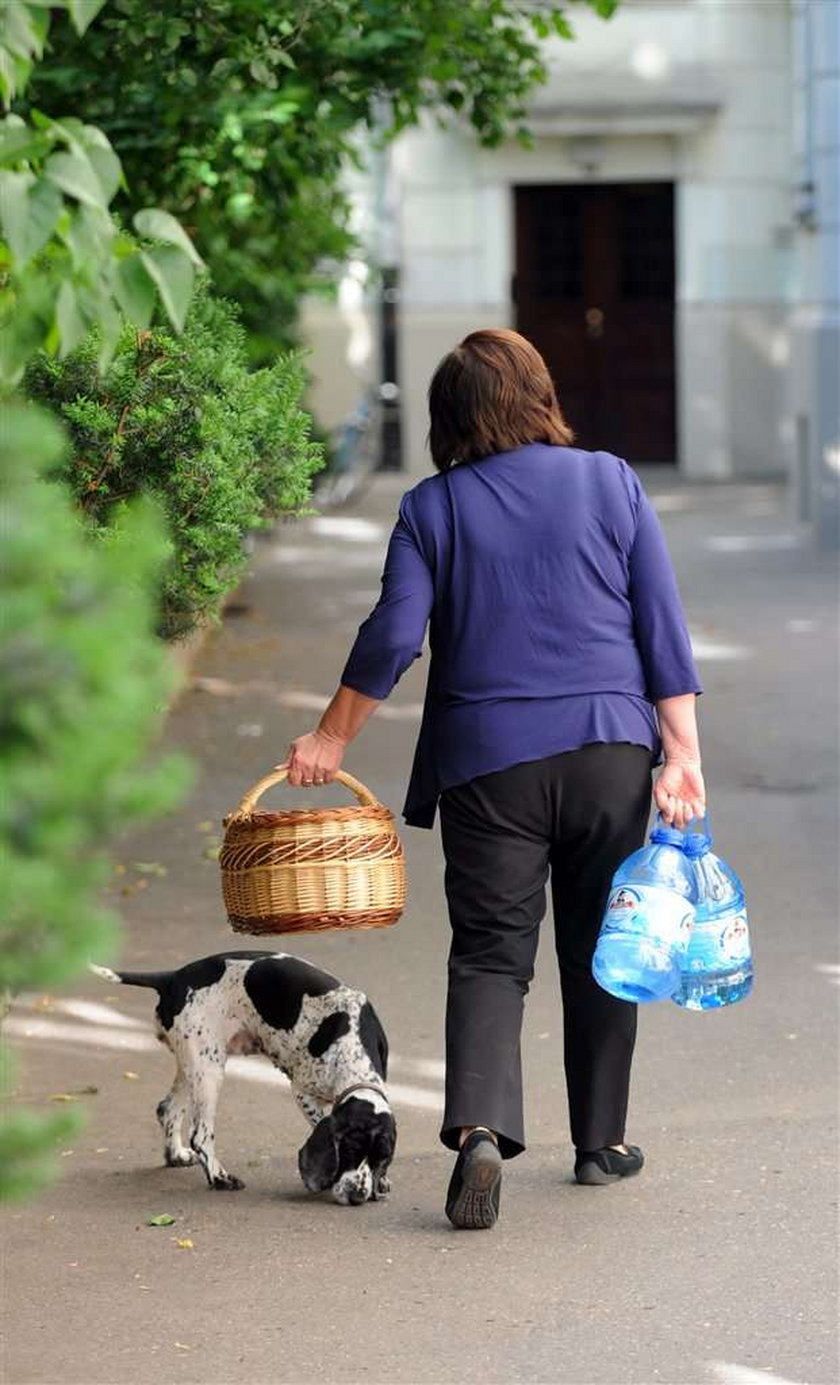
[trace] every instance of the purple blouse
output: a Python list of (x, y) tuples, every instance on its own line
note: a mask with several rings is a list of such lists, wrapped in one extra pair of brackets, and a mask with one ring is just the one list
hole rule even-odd
[(424, 711), (404, 813), (409, 824), (431, 828), (441, 791), (484, 774), (597, 742), (630, 742), (660, 752), (655, 700), (700, 691), (676, 581), (657, 517), (632, 469), (615, 456), (536, 444), (460, 466), (426, 479), (404, 495), (389, 545), (379, 602), (360, 628), (341, 683), (379, 701), (387, 697), (404, 670), (420, 655), (429, 623), (431, 656)]

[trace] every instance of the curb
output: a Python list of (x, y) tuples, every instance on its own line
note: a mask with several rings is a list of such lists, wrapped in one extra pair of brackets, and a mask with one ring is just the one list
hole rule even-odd
[(189, 686), (195, 664), (212, 636), (219, 627), (226, 606), (236, 593), (238, 587), (227, 594), (216, 619), (207, 621), (199, 626), (188, 636), (175, 644), (166, 645), (166, 655), (173, 673), (173, 682), (165, 703), (164, 716), (173, 710), (181, 696)]

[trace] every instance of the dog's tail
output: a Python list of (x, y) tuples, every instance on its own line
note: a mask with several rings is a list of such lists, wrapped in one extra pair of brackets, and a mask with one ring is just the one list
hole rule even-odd
[(172, 972), (147, 973), (133, 972), (118, 972), (110, 968), (95, 964), (89, 964), (89, 970), (96, 975), (109, 982), (149, 988), (160, 991), (170, 978)]

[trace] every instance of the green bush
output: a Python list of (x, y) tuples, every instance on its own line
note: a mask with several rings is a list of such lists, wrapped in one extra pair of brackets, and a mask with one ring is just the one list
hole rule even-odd
[[(0, 991), (35, 990), (61, 982), (92, 958), (113, 952), (117, 920), (93, 900), (109, 873), (108, 845), (128, 824), (172, 806), (185, 787), (186, 766), (178, 760), (147, 764), (149, 744), (155, 734), (171, 677), (166, 651), (152, 635), (155, 578), (167, 546), (160, 517), (148, 498), (122, 512), (109, 543), (92, 543), (64, 486), (38, 478), (40, 467), (59, 465), (66, 444), (55, 421), (41, 410), (16, 404), (6, 408), (0, 446), (0, 602), (4, 625), (0, 659), (0, 890)], [(68, 1117), (7, 1110), (0, 1131), (0, 1198), (26, 1192), (49, 1177), (49, 1146), (69, 1133)]]
[(99, 349), (95, 334), (63, 361), (42, 353), (32, 363), (25, 379), (28, 392), (56, 410), (69, 427), (73, 450), (61, 469), (80, 506), (96, 529), (109, 531), (127, 501), (144, 492), (160, 499), (167, 517), (173, 547), (160, 592), (160, 632), (171, 639), (182, 636), (217, 610), (221, 597), (237, 581), (244, 564), (243, 535), (281, 513), (299, 513), (308, 501), (312, 476), (323, 464), (323, 449), (310, 438), (310, 418), (298, 406), (306, 377), (299, 354), (285, 355), (268, 368), (249, 373), (244, 335), (233, 306), (210, 295), (206, 285), (199, 289), (180, 337), (163, 325), (142, 333), (127, 326), (120, 335), (112, 363), (103, 375), (98, 368)]

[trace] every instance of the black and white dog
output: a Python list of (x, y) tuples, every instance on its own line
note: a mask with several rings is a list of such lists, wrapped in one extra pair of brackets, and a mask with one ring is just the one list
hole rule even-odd
[(172, 1088), (156, 1109), (164, 1134), (165, 1164), (176, 1167), (200, 1161), (211, 1188), (235, 1190), (245, 1185), (221, 1165), (214, 1150), (215, 1114), (228, 1054), (264, 1054), (290, 1079), (297, 1104), (314, 1128), (297, 1159), (306, 1189), (316, 1193), (330, 1188), (339, 1204), (356, 1204), (385, 1197), (391, 1189), (387, 1173), (395, 1150), (396, 1128), (385, 1089), (389, 1046), (382, 1026), (367, 996), (300, 958), (282, 953), (231, 951), (194, 961), (177, 970), (157, 973), (118, 972), (96, 965), (91, 970), (109, 981), (156, 989), (159, 997), (156, 1012), (158, 1038), (171, 1049), (177, 1065)]

